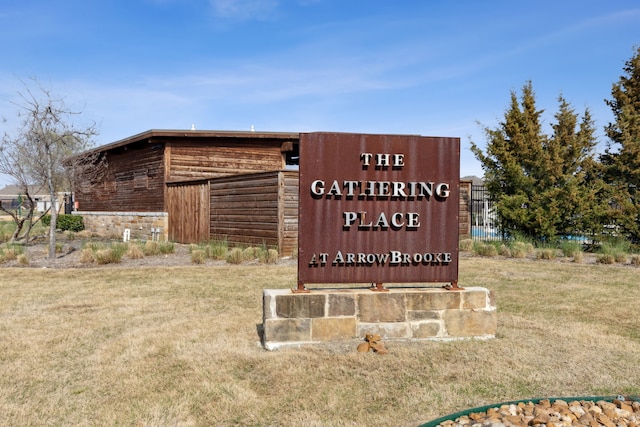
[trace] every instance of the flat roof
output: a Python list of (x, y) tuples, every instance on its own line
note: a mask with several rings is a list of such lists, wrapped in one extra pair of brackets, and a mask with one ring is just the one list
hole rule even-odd
[(300, 132), (279, 132), (245, 131), (202, 130), (174, 130), (152, 129), (132, 136), (90, 149), (86, 153), (106, 151), (155, 137), (176, 137), (199, 138), (209, 137), (216, 138), (260, 139), (276, 139), (289, 140), (293, 139), (298, 140), (300, 136)]

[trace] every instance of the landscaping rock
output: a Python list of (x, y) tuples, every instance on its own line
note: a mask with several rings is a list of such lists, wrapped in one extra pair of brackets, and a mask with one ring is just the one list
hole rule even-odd
[(454, 420), (448, 420), (441, 423), (441, 427), (521, 427), (568, 427), (577, 426), (600, 427), (640, 427), (640, 402), (624, 400), (620, 398), (612, 402), (602, 401), (573, 401), (569, 402), (559, 399), (552, 402), (548, 399), (541, 400), (536, 404), (529, 402), (520, 402), (516, 404), (506, 404), (499, 407), (490, 408), (483, 412), (473, 412), (466, 416), (462, 416)]

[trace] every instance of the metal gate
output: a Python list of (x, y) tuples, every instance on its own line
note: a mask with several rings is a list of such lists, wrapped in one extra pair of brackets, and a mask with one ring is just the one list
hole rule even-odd
[(472, 185), (471, 192), (470, 208), (471, 218), (471, 235), (474, 240), (502, 240), (502, 233), (498, 226), (497, 215), (493, 202), (488, 191), (484, 185)]

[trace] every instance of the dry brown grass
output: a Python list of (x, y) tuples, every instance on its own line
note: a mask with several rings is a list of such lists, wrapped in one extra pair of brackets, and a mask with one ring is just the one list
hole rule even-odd
[(34, 269), (0, 268), (0, 425), (120, 425), (143, 426), (248, 425), (413, 426), (461, 409), (508, 400), (550, 396), (640, 394), (640, 332), (638, 268), (513, 259), (462, 258), (460, 269), (460, 286), (484, 286), (497, 291), (499, 318), (497, 338), (486, 341), (426, 342), (414, 343), (385, 342), (389, 354), (357, 353), (355, 345), (266, 351), (259, 345), (258, 329), (262, 314), (261, 297), (263, 288), (294, 288), (296, 267), (270, 264), (147, 268)]

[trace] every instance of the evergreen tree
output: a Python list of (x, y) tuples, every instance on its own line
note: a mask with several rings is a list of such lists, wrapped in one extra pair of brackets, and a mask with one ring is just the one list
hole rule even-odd
[(551, 212), (550, 216), (556, 220), (555, 227), (557, 235), (568, 235), (579, 232), (591, 235), (598, 234), (601, 230), (602, 221), (606, 214), (606, 187), (602, 181), (599, 165), (595, 160), (595, 149), (598, 141), (595, 135), (595, 125), (587, 108), (578, 124), (578, 116), (565, 99), (561, 95), (558, 99), (559, 109), (555, 116), (555, 122), (552, 126), (553, 132), (545, 149), (547, 155), (542, 159), (547, 159), (546, 173), (540, 185), (546, 195), (548, 208)]
[(540, 224), (543, 219), (542, 211), (536, 203), (536, 187), (540, 174), (539, 167), (546, 136), (541, 131), (540, 117), (543, 111), (536, 109), (535, 98), (531, 82), (527, 82), (522, 89), (521, 103), (513, 90), (511, 94), (511, 103), (503, 121), (497, 129), (484, 128), (487, 144), (486, 155), (475, 143), (471, 142), (471, 149), (482, 164), (485, 174), (485, 184), (493, 199), (500, 225), (503, 229), (531, 237), (547, 234), (548, 230), (541, 230)]
[(605, 127), (606, 134), (610, 140), (606, 151), (602, 158), (608, 183), (612, 186), (610, 218), (613, 223), (619, 227), (624, 234), (634, 241), (640, 241), (640, 107), (640, 48), (637, 48), (634, 56), (626, 62), (623, 68), (624, 74), (612, 87), (612, 100), (605, 100), (613, 113), (615, 121)]
[(484, 128), (487, 141), (486, 154), (472, 141), (472, 150), (481, 163), (485, 172), (485, 183), (494, 200), (500, 224), (507, 231), (534, 239), (547, 240), (554, 237), (592, 229), (599, 216), (597, 200), (601, 187), (595, 178), (598, 176), (593, 152), (596, 142), (593, 123), (588, 109), (578, 125), (578, 116), (563, 98), (559, 97), (559, 110), (555, 117), (552, 137), (543, 133), (541, 125), (542, 110), (538, 110), (535, 105), (535, 95), (530, 81), (523, 86), (520, 103), (515, 92), (511, 92), (511, 103), (504, 120), (496, 129)]

